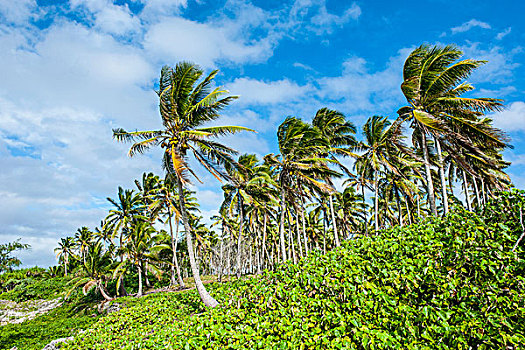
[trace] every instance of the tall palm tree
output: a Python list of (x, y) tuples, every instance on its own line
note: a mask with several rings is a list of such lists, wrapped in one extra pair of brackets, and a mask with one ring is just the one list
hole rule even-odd
[(67, 268), (69, 263), (69, 258), (74, 255), (73, 251), (75, 246), (74, 238), (70, 237), (65, 237), (67, 238), (61, 238), (60, 242), (57, 244), (60, 245), (56, 248), (54, 250), (57, 255), (57, 258), (62, 259), (64, 266), (65, 277), (66, 275), (67, 277), (68, 272)]
[(376, 116), (369, 118), (363, 127), (363, 132), (365, 139), (359, 146), (364, 152), (358, 157), (354, 166), (359, 174), (372, 173), (373, 175), (374, 191), (375, 195), (374, 204), (374, 212), (375, 230), (378, 231), (379, 227), (379, 218), (378, 214), (379, 199), (378, 192), (379, 176), (380, 172), (392, 171), (398, 173), (396, 165), (399, 153), (409, 153), (408, 148), (402, 143), (402, 132), (400, 123), (397, 122), (392, 124), (386, 117)]
[[(322, 137), (327, 140), (328, 144), (327, 150), (327, 154), (323, 154), (324, 158), (329, 156), (351, 177), (349, 170), (337, 161), (336, 157), (339, 156), (345, 157), (350, 156), (356, 157), (353, 151), (357, 145), (355, 137), (356, 129), (352, 122), (347, 121), (344, 115), (340, 112), (326, 108), (321, 108), (316, 114), (312, 122), (313, 127), (318, 130)], [(334, 210), (333, 203), (332, 194), (329, 194), (329, 200), (333, 226), (335, 243), (338, 247), (340, 243), (337, 227), (337, 222)]]
[(458, 61), (463, 53), (457, 47), (449, 45), (444, 47), (423, 45), (414, 50), (405, 61), (401, 89), (409, 104), (398, 111), (399, 116), (405, 121), (410, 121), (413, 129), (418, 130), (421, 138), (419, 145), (423, 152), (428, 198), (432, 214), (437, 215), (433, 182), (431, 174), (427, 135), (433, 136), (438, 157), (438, 167), (441, 181), (442, 199), (446, 213), (448, 209), (448, 204), (442, 152), (442, 143), (449, 144), (452, 153), (457, 152), (458, 148), (465, 148), (482, 156), (482, 152), (473, 144), (470, 133), (503, 147), (507, 144), (505, 138), (500, 131), (488, 125), (479, 123), (479, 117), (488, 111), (500, 110), (502, 106), (501, 100), (490, 98), (463, 97), (464, 94), (475, 89), (472, 85), (463, 81), (476, 69), (486, 62), (469, 59)]
[[(157, 94), (159, 98), (159, 106), (163, 129), (158, 130), (129, 132), (122, 129), (114, 129), (113, 134), (118, 141), (134, 142), (129, 151), (130, 156), (144, 152), (155, 146), (160, 146), (164, 149), (163, 164), (164, 168), (176, 178), (179, 193), (183, 193), (184, 187), (188, 185), (190, 174), (198, 179), (188, 162), (188, 156), (192, 155), (203, 167), (218, 179), (227, 178), (221, 169), (221, 165), (233, 163), (232, 155), (237, 153), (235, 150), (215, 140), (219, 136), (229, 135), (242, 131), (252, 131), (247, 128), (236, 126), (204, 126), (219, 118), (221, 110), (234, 100), (236, 96), (223, 96), (229, 92), (219, 87), (211, 90), (211, 84), (219, 71), (215, 70), (199, 82), (204, 72), (196, 65), (186, 62), (180, 62), (173, 68), (166, 66), (162, 68)], [(183, 195), (178, 197), (179, 201), (179, 208), (186, 233), (186, 239), (189, 259), (198, 292), (205, 305), (209, 307), (215, 307), (219, 303), (208, 293), (201, 280), (199, 270), (195, 260), (190, 225)]]
[(286, 203), (292, 203), (294, 195), (300, 190), (300, 186), (310, 186), (320, 192), (327, 193), (334, 191), (332, 187), (323, 181), (331, 176), (337, 176), (341, 174), (328, 168), (327, 163), (329, 160), (320, 156), (326, 149), (328, 145), (326, 139), (322, 138), (318, 131), (298, 118), (294, 117), (289, 117), (279, 126), (277, 134), (280, 153), (281, 154), (277, 156), (273, 154), (266, 155), (264, 159), (269, 165), (278, 169), (278, 181), (281, 193), (280, 197), (281, 207), (281, 214), (279, 232), (281, 255), (283, 262), (288, 259), (286, 248), (284, 233), (285, 217), (287, 210)]
[(75, 234), (75, 242), (77, 246), (82, 260), (85, 262), (85, 258), (91, 244), (93, 240), (93, 234), (87, 227), (83, 227), (76, 230), (78, 231)]

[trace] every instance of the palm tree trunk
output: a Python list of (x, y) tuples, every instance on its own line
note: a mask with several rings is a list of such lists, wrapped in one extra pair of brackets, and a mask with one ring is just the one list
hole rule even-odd
[(409, 206), (408, 200), (407, 200), (406, 196), (403, 196), (407, 212), (407, 216), (409, 221), (410, 226), (412, 223), (411, 212)]
[(180, 211), (182, 216), (182, 219), (186, 233), (186, 239), (188, 254), (190, 265), (193, 275), (198, 293), (205, 306), (212, 308), (218, 306), (218, 302), (210, 295), (204, 286), (200, 277), (200, 273), (195, 259), (194, 252), (191, 226), (190, 228), (186, 207), (182, 183), (179, 177), (176, 175), (177, 181), (179, 194), (178, 198), (179, 198)]
[(362, 192), (362, 196), (363, 208), (364, 216), (365, 232), (365, 236), (368, 236), (368, 223), (366, 206), (365, 195), (365, 188), (363, 183), (361, 187)]
[(68, 257), (66, 254), (64, 261), (65, 276), (67, 277), (67, 269), (68, 261)]
[(379, 229), (378, 207), (379, 206), (378, 199), (378, 172), (376, 169), (374, 172), (374, 192), (375, 196), (374, 203), (374, 216), (376, 236)]
[(262, 250), (262, 260), (264, 265), (265, 260), (266, 262), (265, 257), (268, 261), (270, 258), (270, 257), (266, 248), (267, 230), (267, 216), (266, 212), (264, 213), (263, 230)]
[(112, 299), (107, 293), (102, 283), (98, 282), (98, 288), (101, 294), (104, 298), (107, 301), (111, 301)]
[(285, 200), (285, 190), (284, 187), (281, 191), (281, 214), (279, 230), (279, 234), (281, 253), (282, 261), (285, 262), (288, 258), (287, 259), (284, 231), (285, 211), (286, 211)]
[(296, 225), (297, 237), (299, 256), (301, 258), (303, 258), (302, 244), (301, 239), (301, 232), (299, 220), (299, 214), (296, 210)]
[(466, 202), (467, 204), (467, 209), (468, 211), (472, 211), (472, 207), (471, 205), (469, 193), (468, 188), (468, 184), (465, 170), (462, 170), (463, 180), (465, 195)]
[(181, 275), (180, 266), (179, 266), (176, 253), (177, 253), (177, 243), (179, 228), (179, 223), (177, 219), (176, 226), (176, 238), (173, 234), (172, 219), (171, 210), (172, 209), (168, 208), (168, 218), (170, 231), (172, 251), (172, 264), (170, 268), (171, 270), (171, 285), (175, 287), (175, 274), (176, 272), (178, 284), (181, 289), (185, 289), (185, 285)]
[(430, 207), (431, 212), (433, 216), (437, 216), (437, 210), (435, 200), (435, 196), (433, 182), (431, 174), (429, 155), (427, 141), (426, 134), (423, 129), (421, 132), (422, 145), (421, 146), (423, 151), (424, 159), (424, 164), (426, 176), (426, 182), (427, 188), (428, 200)]
[(323, 246), (323, 253), (326, 254), (326, 245), (327, 227), (327, 218), (326, 211), (323, 206), (323, 209)]
[(340, 243), (338, 234), (337, 225), (333, 203), (332, 195), (330, 192), (329, 197), (329, 201), (331, 214), (332, 218), (334, 234), (335, 245), (336, 247), (340, 247)]
[(222, 234), (220, 239), (219, 256), (218, 272), (218, 276), (217, 278), (218, 282), (222, 282), (223, 264), (223, 248), (224, 232), (225, 230), (224, 225), (224, 221), (221, 226), (222, 226)]
[(486, 205), (487, 203), (487, 198), (486, 194), (484, 178), (482, 176), (481, 178), (482, 190), (483, 204)]
[(478, 208), (482, 207), (481, 206), (480, 200), (480, 196), (477, 182), (476, 177), (472, 176), (473, 181), (475, 190), (476, 199), (477, 203), (476, 203)]
[(304, 242), (305, 256), (307, 256), (309, 251), (308, 250), (308, 241), (306, 233), (306, 222), (304, 212), (305, 212), (304, 207), (304, 200), (302, 197), (301, 206), (301, 210), (302, 228), (303, 238)]
[(239, 225), (239, 229), (237, 243), (237, 278), (241, 278), (241, 262), (242, 238), (244, 221), (244, 217), (242, 201), (242, 197), (239, 192), (238, 195), (238, 202), (239, 218), (240, 222)]
[(138, 290), (137, 297), (141, 297), (143, 293), (142, 278), (142, 270), (140, 261), (137, 265), (138, 273)]
[(293, 226), (291, 220), (291, 213), (288, 209), (287, 222), (288, 220), (288, 226), (289, 230), (288, 230), (289, 252), (289, 256), (292, 257), (292, 260), (295, 265), (297, 263), (297, 259), (295, 250), (295, 246), (293, 236)]
[(442, 198), (443, 207), (444, 211), (444, 215), (445, 215), (449, 212), (448, 199), (447, 189), (446, 184), (444, 167), (441, 148), (440, 143), (437, 137), (434, 137), (435, 142), (438, 156), (438, 161), (439, 173), (441, 182)]

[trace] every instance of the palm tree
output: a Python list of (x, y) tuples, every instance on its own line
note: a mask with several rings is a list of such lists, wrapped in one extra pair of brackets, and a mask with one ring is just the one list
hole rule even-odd
[(326, 149), (328, 145), (326, 139), (322, 138), (318, 131), (298, 118), (294, 117), (288, 117), (279, 127), (277, 133), (280, 155), (268, 154), (264, 158), (269, 165), (278, 169), (278, 181), (281, 193), (280, 197), (281, 213), (279, 233), (282, 262), (288, 259), (286, 251), (284, 232), (285, 217), (287, 209), (286, 203), (292, 203), (294, 194), (301, 190), (301, 186), (309, 186), (324, 194), (333, 191), (332, 187), (323, 181), (331, 176), (338, 176), (340, 174), (328, 168), (326, 164), (329, 160), (320, 156)]
[(70, 237), (65, 237), (67, 238), (61, 238), (61, 241), (57, 244), (60, 245), (56, 248), (54, 250), (56, 254), (57, 258), (61, 259), (63, 261), (64, 267), (65, 276), (67, 276), (68, 272), (67, 268), (69, 263), (69, 258), (74, 255), (73, 250), (75, 246), (74, 238)]
[(82, 260), (85, 262), (85, 257), (93, 240), (93, 234), (87, 227), (83, 227), (76, 230), (78, 231), (75, 234), (75, 242), (77, 246)]
[(464, 81), (474, 70), (486, 62), (468, 59), (457, 62), (463, 54), (461, 50), (451, 45), (443, 47), (422, 45), (414, 50), (405, 61), (401, 89), (409, 104), (398, 111), (399, 116), (405, 121), (410, 121), (413, 128), (419, 131), (420, 139), (419, 145), (423, 152), (428, 198), (432, 214), (437, 215), (434, 190), (430, 167), (430, 159), (428, 149), (427, 134), (433, 135), (438, 158), (438, 167), (440, 176), (443, 201), (445, 214), (448, 210), (448, 204), (442, 152), (442, 144), (448, 144), (452, 154), (462, 147), (483, 156), (482, 152), (475, 146), (469, 134), (474, 134), (475, 138), (481, 137), (502, 147), (506, 146), (504, 134), (489, 125), (482, 125), (479, 121), (479, 116), (488, 111), (498, 110), (502, 108), (501, 100), (489, 98), (462, 97), (467, 92), (471, 91), (475, 88)]
[(402, 141), (402, 134), (401, 125), (398, 123), (391, 124), (386, 117), (376, 116), (369, 118), (363, 127), (365, 141), (361, 143), (360, 148), (365, 152), (358, 157), (354, 166), (359, 174), (362, 176), (366, 173), (373, 174), (374, 191), (375, 195), (374, 204), (374, 217), (376, 234), (379, 228), (379, 218), (378, 214), (379, 198), (378, 191), (379, 177), (379, 173), (386, 171), (398, 172), (395, 165), (399, 154), (409, 152), (407, 148)]
[(160, 250), (171, 249), (169, 245), (155, 243), (155, 235), (156, 231), (148, 221), (135, 221), (132, 225), (127, 237), (126, 243), (121, 249), (128, 258), (124, 260), (114, 269), (113, 276), (114, 278), (118, 276), (117, 285), (117, 289), (120, 284), (124, 276), (131, 266), (135, 266), (138, 271), (138, 297), (142, 296), (143, 292), (142, 275), (149, 271), (153, 273), (159, 278), (161, 271), (154, 263), (159, 261), (157, 254)]
[[(347, 168), (337, 161), (336, 156), (340, 156), (344, 157), (351, 156), (357, 156), (352, 152), (358, 144), (355, 138), (356, 129), (353, 123), (346, 121), (344, 114), (335, 110), (331, 110), (327, 108), (323, 108), (318, 110), (312, 122), (313, 126), (328, 143), (327, 154), (323, 154), (324, 158), (329, 156), (350, 176), (352, 176)], [(340, 242), (337, 227), (336, 219), (333, 204), (332, 194), (329, 194), (329, 200), (333, 226), (335, 242), (336, 246), (340, 246)]]
[[(174, 175), (176, 179), (179, 193), (183, 193), (184, 187), (188, 185), (190, 173), (200, 181), (189, 165), (187, 157), (191, 154), (208, 171), (218, 179), (228, 178), (221, 170), (219, 166), (234, 162), (231, 156), (238, 152), (213, 139), (222, 136), (232, 134), (242, 131), (252, 131), (246, 128), (235, 126), (203, 126), (220, 118), (219, 112), (236, 98), (236, 96), (223, 96), (229, 92), (218, 87), (210, 91), (211, 84), (219, 71), (215, 70), (198, 83), (204, 72), (196, 65), (186, 62), (180, 62), (173, 68), (166, 66), (162, 68), (157, 94), (159, 98), (159, 106), (163, 129), (150, 131), (127, 132), (122, 129), (114, 129), (113, 134), (117, 141), (134, 142), (129, 151), (130, 156), (144, 152), (154, 146), (161, 146), (164, 150), (163, 165), (167, 172)], [(184, 200), (184, 196), (178, 196), (179, 202), (179, 208), (186, 233), (186, 239), (189, 259), (198, 292), (205, 305), (213, 308), (219, 304), (207, 291), (202, 283), (193, 250), (192, 233)]]
[(118, 189), (118, 199), (116, 200), (109, 198), (106, 199), (113, 204), (114, 208), (110, 210), (108, 215), (105, 220), (105, 225), (103, 229), (110, 229), (113, 231), (114, 235), (119, 234), (119, 245), (123, 246), (123, 236), (130, 227), (131, 223), (141, 214), (142, 202), (141, 196), (132, 190), (125, 190), (119, 186)]
[(71, 281), (75, 284), (66, 295), (67, 299), (73, 290), (82, 285), (83, 285), (83, 293), (86, 294), (91, 288), (96, 287), (103, 297), (108, 301), (112, 299), (108, 294), (105, 286), (111, 275), (110, 271), (113, 260), (110, 252), (104, 250), (102, 242), (91, 243), (87, 252), (86, 257), (81, 266), (86, 275), (86, 276), (77, 278)]

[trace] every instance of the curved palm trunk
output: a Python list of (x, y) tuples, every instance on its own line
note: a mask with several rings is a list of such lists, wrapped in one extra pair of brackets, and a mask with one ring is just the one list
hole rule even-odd
[(426, 182), (427, 188), (428, 200), (430, 207), (431, 212), (433, 216), (437, 216), (437, 210), (435, 200), (435, 196), (433, 182), (431, 175), (430, 162), (426, 135), (424, 131), (421, 131), (422, 147), (424, 158), (424, 164), (426, 176)]
[(179, 202), (182, 219), (186, 233), (186, 239), (188, 254), (190, 265), (193, 275), (198, 293), (205, 306), (212, 308), (217, 307), (218, 303), (208, 292), (204, 286), (200, 277), (200, 273), (195, 259), (194, 252), (192, 237), (191, 238), (192, 233), (187, 214), (186, 209), (183, 188), (180, 178), (176, 175), (179, 193)]
[(106, 301), (111, 301), (112, 299), (107, 293), (104, 287), (101, 282), (98, 282), (98, 287), (99, 291)]
[(240, 220), (238, 236), (237, 243), (237, 278), (241, 277), (241, 264), (242, 242), (242, 237), (244, 222), (244, 216), (242, 204), (242, 198), (240, 194), (238, 194), (239, 199), (238, 203), (238, 207)]
[(334, 234), (335, 245), (336, 247), (340, 247), (340, 242), (338, 234), (337, 225), (333, 203), (332, 194), (329, 194), (329, 200), (330, 208), (332, 219)]
[(444, 216), (445, 215), (449, 212), (448, 199), (447, 187), (446, 184), (444, 167), (441, 148), (440, 143), (437, 137), (434, 137), (434, 138), (436, 145), (438, 160), (439, 173), (440, 177), (442, 194), (442, 200), (444, 212)]
[(68, 256), (66, 254), (64, 261), (65, 276), (67, 277), (67, 271), (68, 273), (67, 268), (68, 260)]
[(284, 225), (286, 208), (285, 203), (285, 191), (283, 188), (281, 191), (281, 214), (279, 230), (280, 247), (282, 260), (284, 263), (287, 259), (288, 261), (286, 250), (285, 238), (284, 233)]

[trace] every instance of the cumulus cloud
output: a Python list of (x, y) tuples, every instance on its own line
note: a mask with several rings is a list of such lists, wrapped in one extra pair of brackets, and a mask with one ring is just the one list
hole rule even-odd
[(327, 77), (319, 79), (320, 89), (319, 94), (322, 99), (331, 101), (336, 106), (340, 109), (353, 113), (358, 112), (390, 113), (394, 107), (403, 102), (403, 97), (400, 90), (400, 85), (402, 81), (402, 72), (401, 68), (411, 49), (402, 49), (395, 56), (391, 57), (385, 69), (372, 72), (368, 69), (367, 61), (361, 57), (349, 57), (343, 64), (343, 69), (341, 75), (332, 77)]
[(518, 101), (511, 104), (503, 111), (496, 113), (491, 116), (493, 118), (495, 126), (509, 132), (521, 131), (525, 131), (525, 102), (521, 101)]
[(469, 20), (469, 21), (464, 23), (459, 26), (451, 28), (452, 35), (453, 34), (460, 33), (468, 31), (472, 29), (473, 28), (477, 27), (485, 29), (491, 29), (491, 28), (490, 24), (474, 19)]

